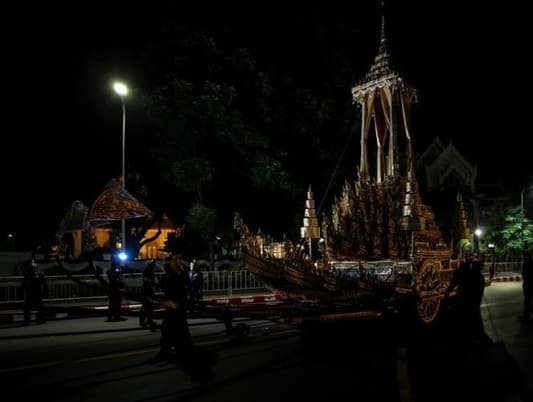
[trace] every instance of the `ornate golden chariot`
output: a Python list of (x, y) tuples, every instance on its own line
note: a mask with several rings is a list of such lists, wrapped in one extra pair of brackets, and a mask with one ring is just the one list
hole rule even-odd
[[(267, 248), (258, 236), (251, 233), (237, 213), (236, 223), (241, 232), (242, 250), (246, 269), (259, 275), (267, 284), (290, 295), (298, 295), (328, 303), (339, 301), (359, 306), (362, 299), (374, 298), (380, 306), (387, 307), (388, 301), (402, 296), (411, 297), (415, 302), (418, 315), (423, 322), (430, 323), (436, 318), (458, 262), (452, 258), (452, 248), (444, 242), (431, 208), (422, 203), (414, 170), (411, 132), (408, 125), (409, 106), (416, 101), (416, 92), (392, 67), (385, 34), (385, 22), (383, 16), (379, 51), (368, 73), (352, 90), (353, 98), (361, 110), (360, 159), (356, 180), (345, 182), (340, 197), (335, 198), (329, 214), (323, 214), (320, 226), (311, 189), (308, 190), (301, 236), (303, 241), (295, 246), (289, 240), (278, 244), (278, 254)], [(371, 130), (375, 135), (375, 141), (368, 141)], [(375, 160), (375, 164), (368, 163), (371, 158)]]

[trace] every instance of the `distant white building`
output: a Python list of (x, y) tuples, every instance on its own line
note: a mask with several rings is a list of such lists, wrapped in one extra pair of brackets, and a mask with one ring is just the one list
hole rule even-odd
[(458, 189), (463, 193), (475, 194), (475, 190), (477, 174), (477, 166), (469, 163), (455, 147), (451, 142), (446, 146), (437, 136), (432, 143), (417, 159), (416, 166), (419, 181), (425, 191), (429, 192), (449, 187)]

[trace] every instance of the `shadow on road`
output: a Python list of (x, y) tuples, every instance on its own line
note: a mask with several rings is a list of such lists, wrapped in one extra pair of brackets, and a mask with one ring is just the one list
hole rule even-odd
[[(173, 353), (165, 360), (171, 364), (175, 364), (177, 368), (186, 374), (195, 382), (204, 383), (212, 381), (214, 377), (214, 373), (211, 367), (216, 364), (218, 356), (218, 352), (212, 349), (197, 346), (193, 346), (190, 350), (184, 351), (177, 353)], [(155, 363), (159, 361), (156, 357), (149, 362), (151, 363)]]
[[(495, 342), (487, 336), (482, 328), (479, 336), (469, 336), (452, 311), (446, 309), (433, 325), (426, 325), (405, 317), (359, 322), (332, 322), (310, 323), (302, 328), (307, 359), (319, 360), (328, 369), (343, 366), (366, 377), (368, 382), (363, 385), (364, 393), (373, 400), (392, 400), (426, 402), (454, 401), (501, 402), (520, 400), (533, 400), (527, 387), (528, 379), (502, 342)], [(380, 382), (374, 380), (373, 376), (381, 377), (381, 384), (396, 383), (397, 387), (393, 395), (388, 396), (379, 387)], [(523, 336), (527, 336), (532, 331), (524, 331)], [(376, 392), (372, 395), (372, 386)]]

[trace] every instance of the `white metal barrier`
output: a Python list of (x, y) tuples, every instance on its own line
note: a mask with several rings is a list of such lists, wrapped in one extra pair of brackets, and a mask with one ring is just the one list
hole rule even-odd
[[(106, 275), (99, 279), (93, 275), (72, 275), (70, 279), (65, 275), (46, 276), (48, 291), (48, 296), (44, 301), (69, 301), (107, 297), (107, 290), (105, 285)], [(264, 283), (253, 273), (246, 271), (204, 271), (203, 294), (225, 294), (230, 295), (236, 291), (242, 292), (265, 289)], [(0, 304), (23, 302), (22, 276), (0, 277)], [(127, 292), (131, 294), (141, 294), (142, 286), (142, 273), (122, 274), (126, 286)], [(160, 292), (159, 284), (160, 280), (156, 280), (155, 291)], [(161, 277), (163, 273), (157, 273), (157, 279)]]

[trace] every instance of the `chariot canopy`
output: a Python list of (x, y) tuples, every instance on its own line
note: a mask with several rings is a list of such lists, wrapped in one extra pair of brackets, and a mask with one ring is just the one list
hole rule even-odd
[(98, 226), (107, 224), (111, 222), (126, 219), (149, 217), (153, 216), (153, 212), (140, 201), (138, 200), (124, 188), (121, 186), (120, 182), (113, 179), (106, 186), (103, 191), (96, 199), (93, 203), (88, 213), (87, 220), (91, 226)]

